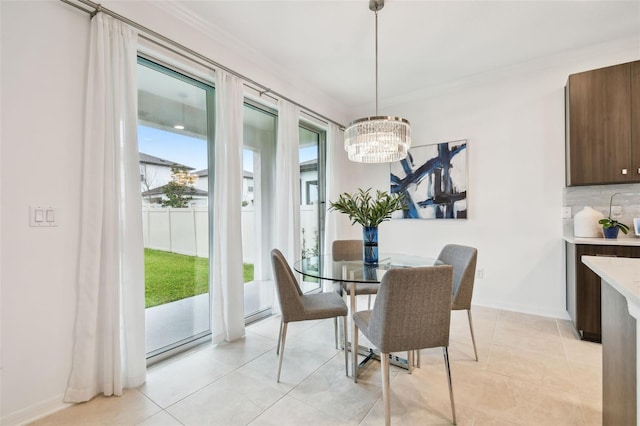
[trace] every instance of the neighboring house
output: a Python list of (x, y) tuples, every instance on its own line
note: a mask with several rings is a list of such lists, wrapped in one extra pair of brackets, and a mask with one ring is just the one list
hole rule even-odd
[(196, 189), (208, 192), (208, 170), (206, 169), (196, 171), (192, 173), (198, 177), (194, 185)]
[[(301, 205), (308, 205), (312, 204), (318, 200), (318, 165), (316, 159), (300, 163), (300, 177)], [(242, 193), (242, 198), (243, 204), (250, 205), (254, 202), (254, 175), (252, 172), (243, 170)], [(204, 169), (192, 173), (199, 177), (194, 186), (198, 190), (202, 190), (206, 194), (208, 190), (208, 170)]]
[(317, 159), (300, 162), (300, 201), (301, 205), (309, 205), (318, 201), (318, 166)]
[[(159, 204), (164, 198), (164, 189), (166, 185), (171, 179), (171, 167), (174, 165), (184, 167), (191, 172), (194, 168), (144, 153), (140, 153), (140, 170), (142, 194), (143, 200), (150, 204)], [(204, 169), (189, 173), (198, 177), (194, 185), (195, 191), (193, 195), (193, 205), (206, 205), (208, 194), (208, 170)], [(253, 203), (254, 197), (254, 173), (245, 170), (243, 171), (242, 192), (242, 201), (249, 205)], [(313, 171), (317, 177), (317, 163), (308, 165)], [(316, 187), (315, 192), (317, 199), (317, 178), (315, 182)], [(301, 177), (303, 172), (303, 167), (301, 164)]]
[(249, 205), (253, 204), (254, 198), (254, 176), (253, 172), (248, 172), (250, 171), (243, 170), (242, 195), (243, 205), (245, 201)]
[[(242, 191), (242, 198), (243, 204), (249, 205), (253, 203), (254, 197), (254, 173), (244, 170), (243, 172)], [(204, 191), (208, 191), (208, 170), (204, 169), (192, 173), (199, 177), (195, 184), (195, 188)]]
[(144, 192), (166, 185), (171, 179), (171, 167), (174, 165), (187, 168), (185, 169), (190, 171), (195, 169), (194, 168), (141, 152), (139, 154), (140, 175), (141, 183), (141, 191)]
[[(172, 166), (184, 167), (188, 171), (194, 170), (194, 168), (175, 162), (141, 152), (139, 155), (140, 176), (143, 201), (149, 204), (159, 204), (162, 200), (167, 198), (164, 195), (164, 189), (172, 178)], [(197, 190), (193, 195), (194, 204), (202, 204), (198, 201), (204, 199), (206, 204), (207, 193), (206, 190), (206, 179), (204, 179), (205, 183), (205, 187), (202, 191), (198, 189), (198, 182), (203, 179), (199, 178), (194, 186)]]

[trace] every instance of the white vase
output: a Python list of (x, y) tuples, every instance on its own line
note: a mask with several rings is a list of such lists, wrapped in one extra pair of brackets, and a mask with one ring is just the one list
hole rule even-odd
[(587, 238), (602, 237), (602, 225), (598, 223), (600, 219), (604, 218), (603, 214), (589, 206), (585, 206), (583, 210), (575, 214), (574, 219), (574, 236)]

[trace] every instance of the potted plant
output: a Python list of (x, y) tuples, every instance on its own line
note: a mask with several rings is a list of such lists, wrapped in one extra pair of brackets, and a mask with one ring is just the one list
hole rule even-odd
[(402, 194), (398, 194), (392, 195), (385, 191), (376, 190), (375, 198), (370, 194), (371, 188), (365, 190), (359, 189), (355, 194), (345, 193), (341, 194), (336, 201), (330, 203), (330, 211), (334, 210), (348, 215), (353, 224), (358, 223), (363, 227), (363, 240), (364, 260), (365, 264), (377, 264), (378, 260), (378, 227), (382, 222), (390, 219), (393, 212), (404, 208), (404, 203)]
[(600, 219), (598, 223), (600, 223), (603, 227), (603, 233), (605, 238), (617, 238), (618, 234), (620, 230), (626, 235), (630, 228), (626, 225), (616, 220), (611, 218), (612, 203), (614, 196), (620, 193), (614, 193), (610, 199), (609, 214), (606, 218)]

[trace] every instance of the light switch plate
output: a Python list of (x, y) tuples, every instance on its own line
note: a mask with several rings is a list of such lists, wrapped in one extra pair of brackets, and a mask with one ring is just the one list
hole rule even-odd
[(572, 215), (572, 208), (570, 207), (563, 207), (562, 210), (562, 219), (571, 219)]
[(29, 206), (29, 225), (32, 227), (58, 227), (58, 213), (56, 208), (51, 206), (39, 205), (34, 206)]

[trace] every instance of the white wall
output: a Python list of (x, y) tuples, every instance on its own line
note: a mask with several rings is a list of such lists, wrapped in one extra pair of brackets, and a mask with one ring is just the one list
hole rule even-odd
[[(459, 243), (475, 246), (479, 249), (478, 268), (484, 269), (484, 278), (476, 280), (473, 303), (477, 304), (558, 317), (567, 317), (565, 302), (565, 282), (561, 211), (564, 182), (564, 85), (569, 74), (640, 58), (639, 40), (627, 40), (605, 46), (597, 46), (491, 73), (445, 88), (433, 88), (404, 101), (383, 107), (383, 114), (400, 115), (411, 120), (414, 146), (418, 146), (467, 138), (469, 163), (468, 220), (393, 220), (380, 225), (380, 243), (382, 251), (405, 252), (436, 257), (442, 246), (448, 243)], [(389, 165), (358, 167), (352, 174), (344, 167), (342, 182), (356, 182), (344, 185), (343, 191), (361, 187), (389, 188)], [(358, 233), (347, 225), (344, 230), (357, 237)]]
[[(11, 423), (11, 416), (29, 415), (60, 404), (69, 375), (76, 299), (75, 285), (79, 213), (82, 117), (86, 77), (86, 58), (89, 23), (86, 14), (73, 10), (59, 2), (3, 2), (1, 6), (1, 48), (2, 62), (1, 103), (1, 157), (0, 204), (2, 209), (1, 272), (2, 382), (1, 423)], [(58, 209), (59, 226), (51, 228), (30, 228), (28, 218), (29, 205), (51, 205)]]
[[(59, 1), (2, 1), (0, 2), (1, 104), (0, 189), (1, 221), (0, 273), (1, 317), (0, 424), (20, 423), (61, 407), (71, 365), (75, 313), (81, 179), (81, 146), (89, 32), (89, 15)], [(248, 76), (309, 107), (342, 121), (338, 108), (320, 94), (294, 87), (265, 72), (259, 65), (240, 58), (185, 25), (158, 11), (149, 2), (115, 2), (111, 7), (146, 26), (176, 38), (186, 45)], [(55, 206), (58, 210), (59, 227), (54, 228), (29, 228), (28, 223), (28, 207), (41, 204)]]

